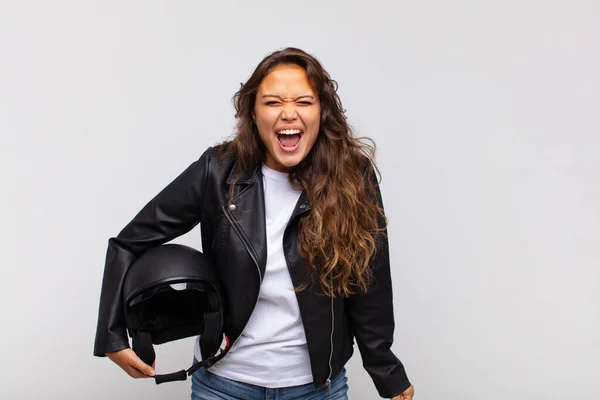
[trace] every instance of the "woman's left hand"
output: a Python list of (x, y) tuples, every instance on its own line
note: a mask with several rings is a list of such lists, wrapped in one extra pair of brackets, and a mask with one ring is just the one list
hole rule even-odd
[(414, 386), (411, 385), (408, 389), (401, 394), (392, 398), (391, 400), (412, 400), (414, 395)]

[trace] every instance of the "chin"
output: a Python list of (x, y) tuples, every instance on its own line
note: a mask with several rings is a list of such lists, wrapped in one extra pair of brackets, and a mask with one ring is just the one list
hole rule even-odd
[(280, 160), (280, 164), (287, 168), (291, 168), (295, 167), (300, 164), (305, 157), (297, 156), (295, 158), (289, 159)]
[(279, 158), (274, 158), (275, 165), (270, 168), (277, 170), (281, 172), (287, 172), (292, 168), (298, 165), (300, 163), (293, 160), (283, 160)]

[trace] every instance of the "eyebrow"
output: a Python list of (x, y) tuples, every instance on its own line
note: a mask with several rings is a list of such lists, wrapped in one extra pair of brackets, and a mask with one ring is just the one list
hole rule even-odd
[[(293, 100), (297, 100), (303, 98), (310, 98), (314, 100), (314, 96), (310, 95), (302, 95), (297, 97)], [(272, 94), (266, 94), (262, 96), (262, 98), (269, 97), (275, 97), (280, 99), (283, 100), (283, 99), (281, 96)]]

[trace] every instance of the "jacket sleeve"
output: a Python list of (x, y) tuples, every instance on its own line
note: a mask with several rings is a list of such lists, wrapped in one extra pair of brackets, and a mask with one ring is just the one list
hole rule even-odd
[[(352, 327), (365, 369), (371, 377), (381, 397), (386, 398), (391, 398), (400, 394), (411, 386), (403, 365), (391, 350), (395, 325), (394, 320), (392, 287), (389, 256), (389, 247), (386, 230), (379, 238), (375, 255), (371, 262), (373, 270), (373, 282), (368, 291), (357, 293), (345, 299), (345, 311)], [(377, 200), (383, 208), (381, 193), (374, 174), (371, 169), (372, 182), (376, 185)], [(379, 223), (384, 224), (384, 220)]]
[(127, 270), (137, 257), (150, 248), (163, 244), (190, 231), (200, 222), (202, 203), (208, 163), (208, 150), (161, 191), (131, 220), (117, 236), (109, 239), (101, 290), (94, 348), (94, 356), (104, 357), (107, 352), (117, 351), (129, 347), (121, 291)]

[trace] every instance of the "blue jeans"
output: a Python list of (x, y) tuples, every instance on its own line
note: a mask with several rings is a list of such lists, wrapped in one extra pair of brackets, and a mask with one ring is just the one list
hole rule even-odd
[(192, 375), (192, 388), (191, 399), (194, 400), (348, 400), (347, 394), (348, 388), (346, 375), (344, 368), (331, 382), (331, 387), (325, 386), (315, 389), (312, 383), (303, 385), (271, 389), (240, 382), (221, 377), (208, 371), (203, 368), (201, 368)]

